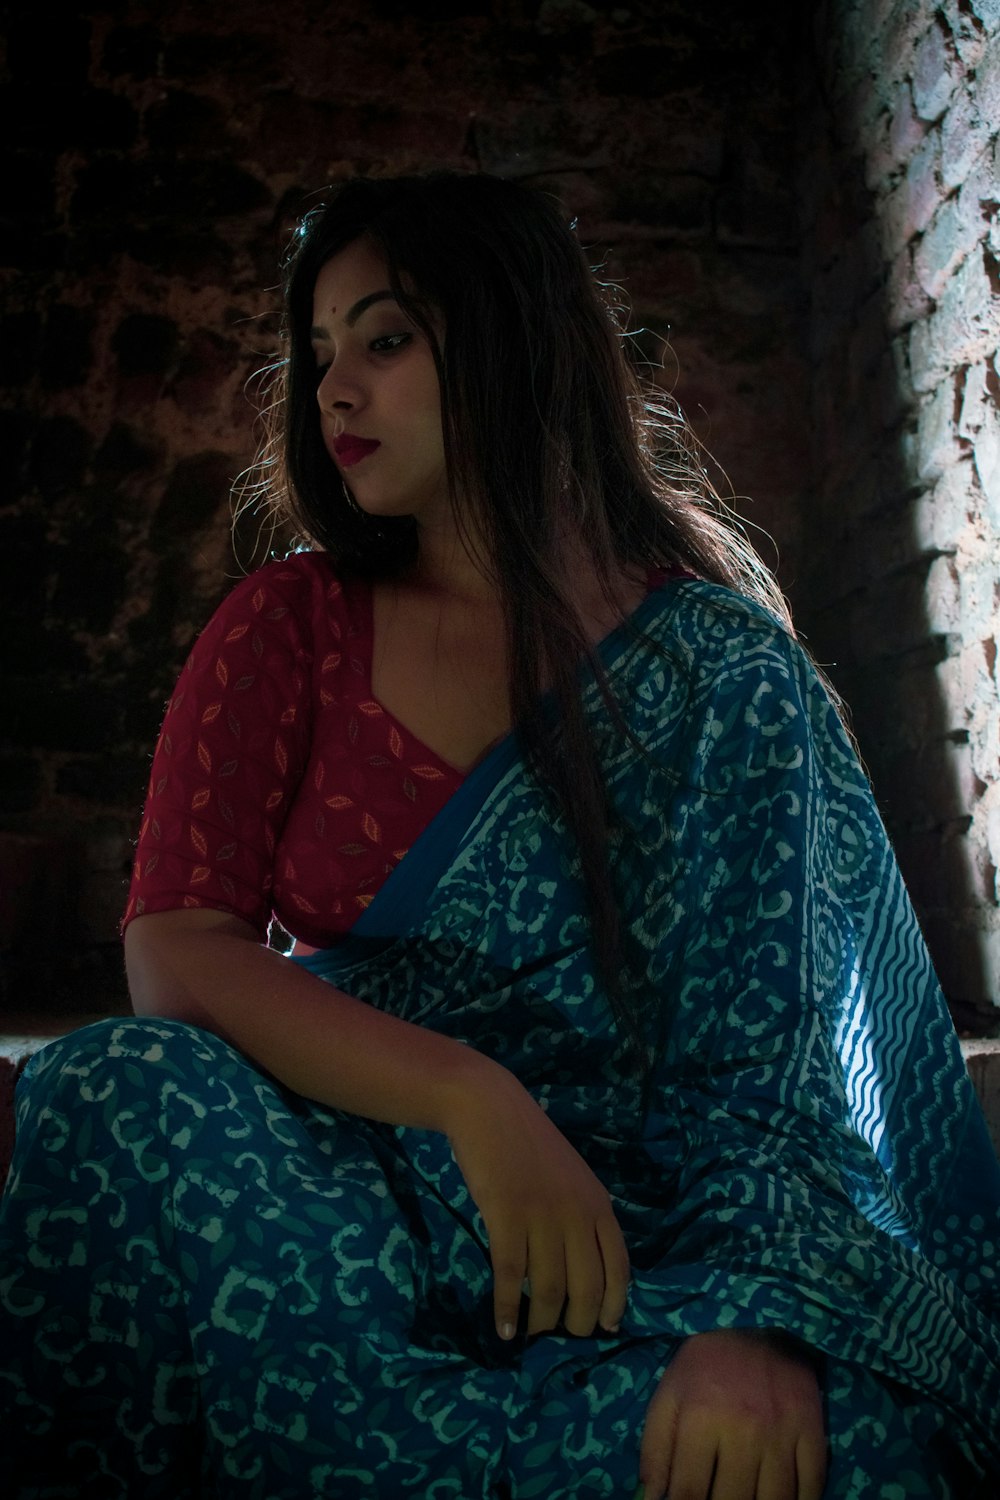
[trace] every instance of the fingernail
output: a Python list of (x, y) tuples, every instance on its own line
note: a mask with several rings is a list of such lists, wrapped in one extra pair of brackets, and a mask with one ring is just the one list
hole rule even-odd
[(508, 1341), (514, 1338), (515, 1330), (515, 1326), (513, 1322), (507, 1321), (500, 1324), (499, 1331), (501, 1338)]

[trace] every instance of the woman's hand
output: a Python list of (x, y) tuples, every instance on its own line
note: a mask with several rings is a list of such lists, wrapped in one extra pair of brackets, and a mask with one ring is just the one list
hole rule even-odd
[(494, 1304), (497, 1332), (507, 1340), (516, 1332), (524, 1280), (530, 1283), (529, 1335), (555, 1328), (561, 1319), (569, 1334), (591, 1335), (596, 1325), (615, 1332), (625, 1309), (629, 1272), (628, 1253), (607, 1192), (581, 1157), (512, 1074), (500, 1069), (475, 1090), (466, 1092), (447, 1129), (453, 1152), (487, 1228), (494, 1278)]
[(645, 1500), (660, 1500), (669, 1491), (669, 1500), (820, 1500), (826, 1470), (826, 1445), (818, 1380), (808, 1360), (765, 1334), (749, 1330), (719, 1330), (692, 1336), (683, 1343), (661, 1379), (648, 1410), (639, 1462)]

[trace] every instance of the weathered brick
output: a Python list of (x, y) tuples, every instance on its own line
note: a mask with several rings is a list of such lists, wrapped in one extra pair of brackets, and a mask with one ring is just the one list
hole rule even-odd
[(857, 80), (841, 106), (842, 115), (855, 141), (864, 147), (866, 152), (881, 127), (880, 122), (886, 111), (886, 105), (882, 81), (874, 72), (866, 70)]
[(976, 470), (985, 503), (985, 519), (994, 536), (1000, 535), (1000, 413), (994, 405), (986, 407), (982, 428), (974, 436), (974, 458)]
[(210, 450), (179, 461), (173, 469), (151, 527), (150, 542), (155, 547), (167, 544), (182, 546), (188, 545), (192, 534), (208, 524), (227, 503), (230, 485), (234, 476), (232, 456), (219, 451)]
[(977, 229), (980, 237), (984, 237), (989, 220), (996, 215), (1000, 206), (1000, 138), (996, 138), (972, 163), (959, 190), (960, 209), (967, 223)]
[(924, 595), (926, 614), (925, 632), (934, 634), (959, 632), (962, 624), (959, 585), (959, 570), (954, 559), (948, 556), (943, 556), (933, 560), (927, 573)]
[(5, 18), (5, 38), (9, 76), (24, 83), (29, 90), (45, 82), (45, 113), (51, 110), (52, 100), (74, 91), (87, 82), (92, 21), (79, 12), (67, 11), (55, 25), (53, 15), (41, 7), (23, 6), (12, 9)]
[(916, 660), (913, 655), (873, 660), (867, 652), (864, 661), (854, 680), (854, 690), (849, 700), (860, 728), (864, 726), (866, 744), (886, 739), (888, 754), (897, 746), (916, 750), (930, 738), (940, 738), (945, 731), (940, 718), (934, 662)]
[(0, 320), (0, 386), (21, 387), (29, 383), (33, 378), (38, 360), (42, 323), (39, 313), (34, 308), (11, 312)]
[(48, 417), (40, 422), (35, 434), (28, 466), (28, 477), (45, 497), (55, 497), (79, 485), (82, 481), (91, 450), (91, 437), (83, 424), (68, 416)]
[(88, 520), (71, 531), (68, 545), (64, 547), (51, 604), (53, 618), (101, 635), (110, 628), (116, 612), (124, 598), (129, 572), (127, 554), (107, 536), (108, 527)]
[(932, 489), (925, 492), (916, 499), (912, 508), (912, 525), (915, 544), (920, 550), (937, 551), (956, 551), (971, 526), (975, 502), (975, 481), (971, 454), (964, 454), (945, 470)]
[[(232, 246), (208, 226), (204, 232), (189, 231), (176, 225), (167, 224), (150, 229), (131, 225), (118, 235), (117, 246), (141, 264), (149, 267), (157, 274), (169, 274), (191, 281), (221, 285), (231, 277), (236, 257)], [(268, 241), (267, 252), (273, 266), (275, 247), (272, 236)], [(273, 274), (270, 267), (266, 274)]]
[[(918, 912), (922, 929), (933, 957), (936, 969), (957, 1026), (973, 1035), (995, 1035), (1000, 1016), (989, 998), (1000, 993), (1000, 932), (987, 930), (986, 924), (992, 919), (980, 910), (953, 912), (939, 903)], [(967, 883), (958, 887), (959, 892), (968, 889)]]
[(678, 54), (675, 46), (670, 44), (655, 44), (629, 43), (611, 48), (596, 57), (594, 67), (594, 81), (598, 90), (611, 96), (654, 100), (670, 92), (678, 65)]
[(971, 8), (981, 22), (988, 33), (995, 33), (1000, 26), (1000, 0), (969, 0)]
[(215, 100), (176, 89), (169, 89), (148, 110), (143, 118), (148, 146), (155, 152), (195, 152), (201, 156), (216, 154), (233, 149), (228, 127), (231, 115)]
[(884, 485), (885, 493), (895, 501), (903, 502), (912, 493), (918, 461), (919, 437), (919, 423), (911, 416), (895, 435), (892, 448), (880, 448), (875, 455), (869, 455), (869, 462), (877, 464), (881, 472), (889, 470), (889, 477), (894, 483), (894, 487), (887, 481)]
[(968, 731), (980, 678), (982, 673), (982, 655), (979, 643), (959, 647), (935, 668), (936, 693), (945, 728), (950, 731)]
[(889, 337), (885, 321), (884, 298), (880, 287), (857, 311), (855, 325), (848, 340), (848, 353), (849, 367), (848, 376), (849, 400), (859, 395), (872, 371), (882, 358), (889, 344)]
[(883, 202), (881, 210), (881, 223), (883, 252), (887, 260), (892, 260), (915, 235), (923, 230), (932, 219), (941, 197), (938, 174), (940, 162), (940, 133), (936, 129), (928, 135), (911, 157), (904, 176)]
[(74, 98), (62, 98), (60, 110), (49, 112), (54, 119), (62, 121), (61, 140), (63, 145), (84, 151), (105, 150), (127, 151), (134, 146), (138, 137), (138, 114), (130, 102), (122, 96), (105, 89), (85, 88)]
[(188, 336), (174, 376), (168, 387), (168, 392), (180, 410), (193, 416), (210, 409), (217, 400), (228, 378), (240, 368), (240, 352), (233, 343), (206, 329), (198, 329)]
[(988, 812), (986, 831), (989, 850), (995, 866), (1000, 867), (1000, 800), (993, 797)]
[(44, 389), (51, 391), (68, 389), (83, 384), (89, 375), (93, 357), (91, 341), (94, 329), (94, 316), (87, 310), (65, 304), (57, 304), (47, 312), (40, 352), (39, 371)]
[(897, 334), (924, 318), (931, 312), (933, 305), (924, 288), (920, 285), (913, 268), (914, 253), (912, 245), (907, 245), (894, 259), (890, 267), (886, 285), (885, 300), (887, 329), (893, 334)]
[(244, 87), (250, 80), (258, 85), (273, 84), (280, 75), (280, 52), (266, 32), (255, 35), (235, 29), (214, 34), (207, 32), (180, 32), (161, 36), (162, 73), (165, 78), (185, 83), (212, 82), (219, 77), (239, 78)]
[(971, 443), (982, 428), (987, 417), (987, 410), (993, 403), (990, 387), (990, 376), (993, 372), (989, 363), (984, 361), (967, 368), (961, 374), (957, 394), (960, 399), (957, 427), (958, 434)]
[(852, 240), (845, 245), (843, 255), (813, 278), (810, 289), (812, 296), (812, 314), (809, 330), (810, 352), (816, 357), (844, 338), (844, 324), (862, 298), (863, 268), (855, 244)]
[[(995, 795), (1000, 789), (1000, 712), (995, 690), (988, 685), (983, 693), (993, 693), (989, 702), (980, 699), (970, 732), (970, 741), (972, 748), (972, 761), (974, 772), (982, 784), (990, 787)], [(1000, 610), (1000, 599), (995, 599), (994, 615)]]
[[(958, 912), (962, 910), (961, 894), (966, 892), (970, 885), (971, 850), (966, 837), (968, 824), (967, 819), (958, 818), (935, 828), (911, 832), (899, 831), (894, 838), (895, 850), (907, 888), (924, 924), (923, 906), (941, 909), (943, 892), (950, 892)], [(943, 970), (942, 983), (947, 971)]]
[(891, 141), (892, 116), (887, 106), (861, 137), (865, 142), (864, 165), (864, 179), (866, 188), (873, 194), (883, 188), (896, 163), (895, 155)]
[(940, 383), (929, 398), (925, 396), (919, 407), (917, 470), (920, 480), (934, 481), (952, 464), (957, 461), (961, 453), (955, 423), (955, 391), (953, 379), (947, 378)]
[(838, 576), (841, 582), (852, 588), (867, 586), (898, 573), (926, 568), (932, 559), (928, 549), (922, 547), (913, 527), (912, 506), (896, 506), (886, 510), (876, 511), (859, 526), (848, 547), (838, 547)]
[(163, 35), (159, 28), (151, 24), (139, 24), (133, 26), (123, 25), (113, 28), (106, 37), (102, 51), (101, 66), (106, 73), (113, 77), (127, 74), (138, 80), (150, 78), (155, 73)]
[(941, 28), (933, 21), (917, 46), (914, 56), (912, 82), (914, 102), (917, 114), (931, 124), (943, 114), (955, 90), (957, 79), (954, 58)]
[(994, 35), (986, 49), (979, 65), (976, 69), (974, 87), (978, 110), (983, 119), (992, 123), (995, 129), (1000, 117), (1000, 36)]
[(946, 557), (931, 561), (925, 578), (920, 572), (902, 573), (883, 580), (860, 599), (848, 622), (852, 648), (858, 653), (878, 657), (895, 657), (922, 645), (927, 640), (929, 619), (933, 633), (943, 633), (953, 628), (958, 606), (958, 588), (952, 561)]
[(48, 582), (53, 566), (54, 549), (47, 539), (47, 525), (43, 516), (21, 512), (7, 515), (0, 520), (0, 595), (6, 612), (37, 618), (43, 613), (47, 597)]
[[(911, 0), (895, 0), (883, 24), (878, 28), (876, 61), (877, 71), (887, 84), (898, 83), (911, 73), (913, 56), (926, 24), (926, 15), (923, 6), (915, 6)], [(853, 25), (860, 31), (867, 28), (867, 17), (862, 9), (853, 20)]]
[(939, 208), (932, 223), (914, 248), (914, 270), (923, 288), (933, 300), (939, 298), (956, 268), (975, 247), (983, 236), (983, 221), (976, 202), (974, 212), (970, 212), (973, 195), (954, 193)]
[(146, 435), (122, 422), (115, 422), (109, 431), (94, 458), (94, 473), (105, 482), (119, 480), (138, 472), (146, 472), (153, 468), (162, 456), (161, 446), (148, 441)]
[(942, 12), (947, 23), (960, 67), (967, 73), (973, 71), (980, 62), (989, 40), (980, 21), (970, 9), (951, 4)]
[(949, 372), (961, 364), (971, 364), (992, 353), (996, 348), (1000, 297), (994, 292), (989, 272), (982, 254), (978, 252), (967, 257), (949, 280), (933, 313), (913, 325), (910, 334), (910, 364), (916, 390), (921, 393), (932, 390)]
[(894, 168), (907, 161), (924, 139), (928, 128), (915, 112), (910, 84), (907, 79), (895, 85), (890, 96), (890, 122), (888, 136), (888, 167)]
[(173, 365), (179, 345), (179, 336), (176, 324), (172, 319), (157, 314), (133, 313), (122, 319), (111, 338), (111, 348), (116, 355), (121, 373), (124, 377), (140, 376), (149, 374), (164, 375)]
[[(865, 25), (872, 37), (880, 37), (883, 30), (890, 25), (893, 12), (899, 0), (869, 0), (865, 13)], [(855, 21), (858, 14), (855, 7)]]
[(887, 428), (895, 427), (915, 405), (916, 399), (910, 378), (908, 362), (908, 346), (905, 338), (896, 337), (886, 348), (879, 361), (876, 377), (877, 410), (881, 424)]
[(967, 741), (940, 736), (926, 739), (916, 750), (905, 749), (886, 755), (879, 765), (879, 783), (886, 789), (898, 824), (903, 824), (912, 830), (929, 830), (961, 819), (968, 814), (976, 798), (977, 780), (971, 766), (971, 749)]
[(946, 192), (956, 188), (965, 180), (976, 160), (986, 148), (995, 128), (981, 113), (977, 96), (966, 86), (958, 91), (941, 122), (941, 179)]
[[(993, 547), (979, 548), (972, 556), (962, 558), (959, 570), (961, 627), (965, 639), (981, 641), (986, 638), (997, 623), (997, 561)], [(980, 666), (979, 653), (975, 653), (976, 668)], [(981, 689), (976, 695), (976, 702), (981, 699)]]
[(228, 160), (179, 159), (169, 154), (158, 158), (149, 157), (139, 161), (98, 157), (80, 169), (71, 208), (75, 218), (99, 223), (111, 221), (119, 230), (123, 220), (131, 225), (139, 221), (171, 223), (176, 213), (176, 205), (183, 202), (188, 223), (214, 223), (219, 219), (253, 213), (269, 205), (269, 191), (262, 181)]

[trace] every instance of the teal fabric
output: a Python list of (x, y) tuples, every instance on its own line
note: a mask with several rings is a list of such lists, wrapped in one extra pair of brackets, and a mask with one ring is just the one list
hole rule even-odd
[(632, 740), (611, 727), (596, 684), (587, 693), (616, 818), (611, 856), (625, 923), (622, 979), (645, 1021), (652, 1070), (647, 1090), (634, 1078), (587, 945), (583, 887), (571, 844), (508, 738), (482, 763), (406, 857), (346, 940), (303, 964), (374, 1005), (467, 1041), (515, 1071), (609, 1188), (630, 1249), (634, 1281), (620, 1335), (592, 1340), (549, 1334), (503, 1346), (493, 1332), (486, 1234), (445, 1140), (434, 1133), (374, 1125), (291, 1096), (208, 1033), (170, 1021), (111, 1021), (41, 1051), (20, 1096), (20, 1134), (2, 1219), (0, 1397), (23, 1494), (286, 1496), (620, 1496), (634, 1491), (644, 1408), (680, 1339), (716, 1327), (782, 1327), (820, 1351), (831, 1462), (826, 1500), (991, 1495), (1000, 1476), (999, 1173), (936, 980), (865, 780), (820, 682), (797, 646), (759, 609), (711, 584), (670, 581), (602, 649)]

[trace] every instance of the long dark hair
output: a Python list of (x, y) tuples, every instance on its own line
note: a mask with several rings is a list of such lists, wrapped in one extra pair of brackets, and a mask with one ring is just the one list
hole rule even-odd
[[(445, 452), (457, 526), (485, 538), (487, 567), (503, 602), (507, 628), (511, 709), (527, 762), (575, 837), (587, 892), (594, 954), (628, 1048), (639, 1062), (648, 1055), (641, 1017), (620, 984), (620, 920), (608, 858), (609, 812), (599, 762), (582, 707), (580, 664), (588, 661), (608, 696), (608, 689), (574, 604), (561, 537), (578, 536), (609, 604), (623, 568), (680, 565), (759, 601), (790, 630), (787, 606), (775, 582), (742, 535), (723, 517), (680, 410), (643, 389), (624, 351), (621, 319), (556, 202), (545, 194), (491, 175), (436, 172), (420, 176), (350, 180), (303, 220), (285, 264), (287, 354), (276, 401), (282, 444), (270, 454), (270, 491), (306, 538), (326, 549), (339, 573), (381, 578), (405, 571), (416, 558), (417, 530), (410, 518), (371, 518), (352, 505), (321, 441), (310, 335), (314, 282), (325, 261), (362, 235), (384, 254), (392, 291), (434, 351), (441, 387)], [(548, 717), (540, 707), (543, 684), (550, 689), (557, 713)]]

